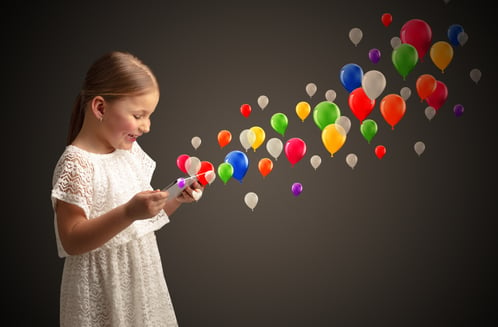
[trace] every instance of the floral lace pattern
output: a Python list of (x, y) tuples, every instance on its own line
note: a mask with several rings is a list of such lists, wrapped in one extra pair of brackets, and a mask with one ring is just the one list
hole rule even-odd
[[(166, 283), (154, 231), (170, 221), (163, 210), (157, 216), (144, 220), (136, 221), (101, 247), (85, 254), (72, 256), (68, 255), (61, 244), (57, 227), (57, 218), (54, 213), (54, 222), (58, 253), (65, 261), (61, 285), (61, 326), (178, 326)], [(97, 217), (128, 200), (138, 192), (151, 189), (150, 183), (156, 163), (135, 143), (131, 150), (118, 150), (109, 154), (93, 154), (72, 146), (67, 146), (59, 160), (54, 171), (51, 197), (53, 206), (58, 199), (82, 207), (88, 219)]]

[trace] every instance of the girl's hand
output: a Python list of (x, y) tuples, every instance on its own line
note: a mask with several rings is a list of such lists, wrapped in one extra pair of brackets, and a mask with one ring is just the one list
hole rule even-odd
[(181, 203), (190, 203), (196, 201), (198, 201), (202, 195), (202, 193), (204, 189), (204, 187), (196, 181), (191, 185), (185, 188), (176, 198), (177, 201)]
[(165, 205), (168, 198), (168, 193), (163, 191), (157, 190), (150, 190), (148, 191), (143, 191), (138, 193), (131, 199), (125, 204), (125, 208), (126, 216), (133, 220), (146, 219), (156, 216)]

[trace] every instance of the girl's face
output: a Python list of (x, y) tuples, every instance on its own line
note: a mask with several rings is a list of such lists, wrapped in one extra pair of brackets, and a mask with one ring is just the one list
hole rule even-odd
[(103, 140), (110, 151), (117, 149), (122, 149), (127, 150), (131, 149), (132, 145), (141, 135), (150, 131), (151, 122), (150, 118), (158, 103), (159, 99), (159, 95), (157, 91), (153, 91), (142, 95), (126, 97), (110, 102), (106, 102), (105, 110), (102, 121), (103, 127)]

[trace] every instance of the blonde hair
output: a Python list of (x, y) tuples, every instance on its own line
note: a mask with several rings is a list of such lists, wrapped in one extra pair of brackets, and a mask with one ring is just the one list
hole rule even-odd
[(82, 128), (85, 112), (86, 105), (96, 96), (101, 96), (107, 101), (112, 101), (123, 97), (143, 94), (154, 90), (159, 92), (159, 86), (156, 78), (151, 69), (135, 56), (127, 52), (113, 51), (102, 56), (92, 64), (86, 74), (85, 80), (79, 93), (76, 98), (74, 106), (72, 111), (67, 139), (67, 144), (71, 144)]

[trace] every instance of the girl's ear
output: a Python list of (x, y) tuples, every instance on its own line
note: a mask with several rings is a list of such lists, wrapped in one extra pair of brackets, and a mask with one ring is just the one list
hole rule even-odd
[(95, 96), (91, 101), (91, 108), (90, 108), (93, 114), (97, 120), (102, 121), (103, 117), (104, 117), (105, 105), (105, 100), (100, 96)]

